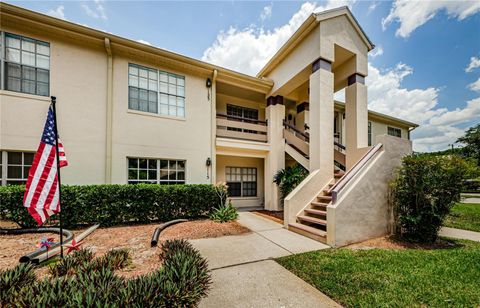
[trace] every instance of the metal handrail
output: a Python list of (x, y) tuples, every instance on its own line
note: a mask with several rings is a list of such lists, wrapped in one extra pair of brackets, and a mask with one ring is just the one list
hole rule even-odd
[(303, 132), (294, 126), (284, 120), (283, 121), (283, 125), (287, 128), (288, 128), (294, 131), (295, 133), (300, 135), (305, 138), (305, 141), (308, 142), (309, 140), (309, 135), (304, 132)]
[(337, 200), (338, 195), (343, 188), (348, 184), (351, 179), (355, 177), (358, 173), (377, 152), (384, 146), (380, 143), (370, 149), (351, 169), (336, 183), (330, 189), (331, 194), (332, 198), (332, 204), (334, 204)]
[(338, 147), (343, 150), (346, 150), (346, 147), (342, 144), (335, 141), (334, 140), (334, 145)]
[(219, 113), (216, 113), (217, 117), (220, 117), (228, 119), (240, 120), (246, 122), (248, 122), (261, 125), (267, 125), (267, 121), (252, 119), (236, 116)]

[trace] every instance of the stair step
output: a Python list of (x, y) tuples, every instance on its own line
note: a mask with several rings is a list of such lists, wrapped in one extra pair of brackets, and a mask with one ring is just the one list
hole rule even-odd
[(305, 209), (304, 211), (309, 214), (324, 216), (328, 215), (327, 214), (327, 212), (325, 211), (314, 209)]
[(312, 202), (311, 205), (312, 206), (326, 208), (328, 205), (328, 203), (316, 202)]
[(332, 197), (330, 196), (317, 196), (317, 200), (321, 201), (323, 200), (327, 200), (329, 203), (332, 199)]
[(325, 226), (327, 225), (327, 221), (325, 220), (309, 216), (301, 215), (296, 217), (299, 219), (299, 220), (308, 222), (319, 225)]
[(334, 173), (334, 178), (338, 179), (339, 178), (340, 178), (345, 174), (343, 173)]
[(319, 229), (302, 224), (298, 223), (290, 223), (289, 225), (289, 229), (305, 236), (312, 238), (312, 239), (326, 243), (327, 232)]
[(325, 189), (324, 191), (323, 189), (323, 193), (327, 196), (331, 196), (331, 191), (329, 189)]

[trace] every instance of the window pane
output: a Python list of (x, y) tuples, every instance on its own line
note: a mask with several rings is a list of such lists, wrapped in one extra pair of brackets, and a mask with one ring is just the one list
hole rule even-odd
[(41, 83), (37, 82), (37, 93), (38, 95), (47, 96), (49, 95), (49, 85), (46, 83)]
[(176, 100), (177, 102), (177, 106), (182, 107), (184, 107), (184, 98), (179, 97), (178, 96)]
[(181, 86), (177, 86), (177, 95), (183, 97), (184, 97), (185, 93), (184, 92), (184, 87)]
[(7, 178), (22, 178), (22, 167), (20, 166), (8, 166), (7, 173)]
[(139, 170), (138, 174), (138, 178), (142, 180), (146, 180), (147, 178), (147, 171), (145, 170)]
[(173, 75), (169, 74), (168, 77), (168, 82), (171, 84), (176, 85), (176, 77)]
[(25, 166), (23, 169), (23, 177), (24, 179), (28, 179), (29, 174), (30, 166)]
[(148, 89), (148, 80), (145, 78), (140, 77), (139, 80), (139, 87), (143, 89)]
[(168, 84), (166, 83), (161, 82), (160, 85), (160, 92), (164, 93), (168, 93)]
[(233, 197), (237, 197), (241, 196), (241, 183), (235, 183), (227, 182), (229, 196)]
[(135, 110), (139, 110), (139, 102), (137, 98), (129, 98), (129, 108)]
[(148, 76), (148, 71), (146, 69), (140, 68), (139, 69), (139, 76), (142, 77), (147, 78)]
[(184, 181), (185, 179), (185, 172), (181, 171), (179, 173), (178, 171), (177, 178), (179, 180), (180, 180)]
[(12, 164), (21, 165), (22, 163), (22, 153), (20, 152), (9, 152), (8, 155), (8, 161), (7, 159), (8, 164)]
[(20, 63), (20, 51), (15, 49), (7, 48), (6, 51), (6, 60), (9, 61)]
[(35, 43), (33, 41), (25, 39), (22, 39), (22, 50), (27, 51), (29, 51), (33, 53), (35, 52)]
[(21, 76), (21, 66), (16, 64), (7, 63), (7, 76), (11, 77), (20, 78)]
[(157, 71), (155, 70), (150, 70), (148, 73), (148, 78), (152, 80), (157, 80)]
[(156, 102), (153, 102), (149, 101), (148, 106), (148, 112), (155, 113), (157, 113), (158, 105)]
[(185, 112), (183, 107), (177, 107), (177, 116), (180, 117), (185, 117)]
[(129, 74), (136, 75), (138, 75), (138, 69), (137, 67), (133, 65), (129, 65)]
[(32, 80), (34, 81), (36, 79), (35, 74), (36, 76), (36, 72), (35, 68), (28, 67), (26, 66), (22, 66), (22, 78), (28, 80)]
[(172, 116), (176, 116), (176, 107), (174, 106), (169, 106), (169, 115)]
[(160, 168), (163, 169), (168, 169), (168, 160), (160, 160)]
[(148, 173), (148, 179), (151, 180), (156, 180), (157, 178), (157, 171), (155, 170), (149, 170)]
[(21, 63), (25, 65), (35, 66), (35, 54), (33, 53), (22, 51), (22, 56)]
[(138, 77), (134, 75), (129, 75), (129, 85), (131, 86), (138, 87)]
[(168, 82), (168, 77), (166, 73), (164, 72), (160, 72), (160, 81), (164, 82)]
[(50, 69), (49, 68), (49, 58), (48, 56), (38, 55), (36, 57), (36, 66), (40, 68)]
[(160, 170), (160, 180), (168, 180), (168, 171), (166, 170)]
[(37, 81), (44, 82), (44, 83), (48, 83), (49, 81), (49, 71), (40, 69), (37, 69), (36, 76), (37, 74)]
[(169, 114), (168, 113), (168, 105), (165, 105), (161, 104), (160, 107), (160, 114), (165, 115)]
[(128, 174), (128, 179), (137, 179), (137, 175), (138, 176), (137, 170), (129, 169)]
[(168, 93), (174, 95), (176, 95), (176, 86), (174, 85), (169, 84), (168, 87)]
[(48, 46), (44, 44), (40, 43), (37, 42), (37, 53), (40, 54), (48, 56), (50, 55), (50, 50), (49, 46)]
[(138, 168), (138, 159), (134, 158), (129, 158), (128, 160), (129, 166), (129, 168)]
[(157, 91), (158, 89), (158, 85), (156, 80), (152, 80), (150, 79), (149, 78), (148, 85), (149, 90)]
[(184, 86), (185, 85), (184, 78), (178, 78), (177, 81), (177, 85)]
[(160, 97), (160, 102), (161, 104), (165, 104), (168, 105), (168, 95), (165, 94), (161, 94)]
[(21, 83), (20, 79), (12, 78), (8, 78), (7, 81), (7, 90), (18, 91), (18, 92), (21, 91)]
[(15, 48), (20, 49), (20, 39), (15, 37), (9, 36), (7, 36), (6, 39), (6, 46)]
[(147, 159), (139, 159), (139, 167), (145, 169), (147, 168)]
[(24, 93), (35, 94), (35, 81), (23, 80), (22, 81), (22, 92)]
[(148, 112), (148, 101), (144, 100), (139, 100), (139, 110), (141, 111)]

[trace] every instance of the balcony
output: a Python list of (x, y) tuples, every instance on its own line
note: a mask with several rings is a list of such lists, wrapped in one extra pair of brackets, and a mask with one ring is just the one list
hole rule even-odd
[(220, 137), (236, 139), (253, 141), (262, 142), (267, 142), (267, 122), (259, 120), (251, 119), (240, 117), (217, 113), (217, 128), (216, 133), (217, 137)]

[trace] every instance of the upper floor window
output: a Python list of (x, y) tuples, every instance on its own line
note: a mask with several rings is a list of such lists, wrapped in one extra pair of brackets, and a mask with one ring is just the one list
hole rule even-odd
[(24, 152), (14, 152), (0, 151), (0, 185), (11, 185), (26, 184), (27, 178), (28, 180), (29, 170), (33, 161), (34, 153)]
[(152, 159), (140, 158), (128, 158), (128, 183), (131, 184), (143, 183), (160, 184), (185, 184), (185, 160)]
[(134, 64), (129, 64), (129, 109), (183, 118), (185, 117), (185, 78), (182, 76), (153, 69)]
[(5, 33), (2, 54), (4, 56), (3, 60), (4, 74), (4, 89), (12, 91), (45, 96), (49, 96), (49, 78), (50, 56), (50, 47), (49, 43), (9, 33)]
[(388, 135), (389, 135), (401, 138), (401, 129), (393, 127), (388, 126)]

